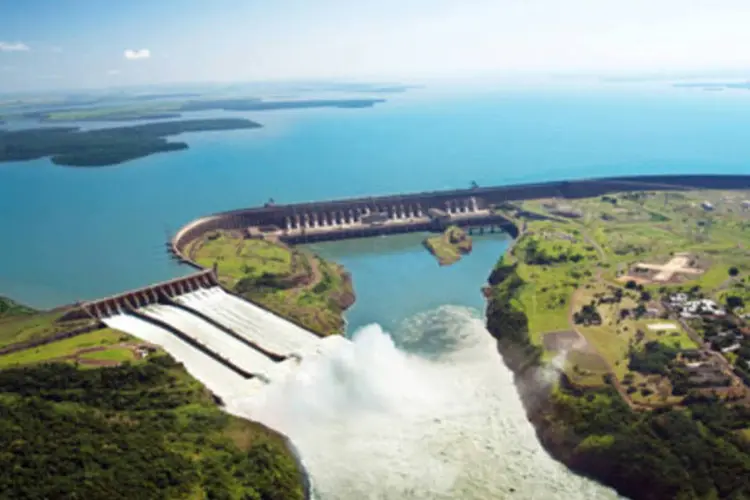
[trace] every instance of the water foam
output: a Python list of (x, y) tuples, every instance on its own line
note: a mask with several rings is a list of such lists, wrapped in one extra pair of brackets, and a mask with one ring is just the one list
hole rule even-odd
[(526, 416), (509, 371), (503, 364), (480, 317), (467, 308), (443, 307), (407, 320), (391, 337), (375, 324), (357, 331), (351, 343), (343, 343), (338, 349), (318, 357), (304, 360), (299, 370), (272, 384), (255, 396), (228, 401), (229, 410), (261, 422), (288, 435), (295, 444), (310, 475), (316, 497), (323, 500), (350, 499), (582, 499), (618, 498), (614, 492), (574, 474), (545, 454)]

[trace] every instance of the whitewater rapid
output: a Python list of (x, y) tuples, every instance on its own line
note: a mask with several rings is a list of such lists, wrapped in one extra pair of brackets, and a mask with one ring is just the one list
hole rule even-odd
[[(467, 308), (446, 306), (411, 318), (389, 335), (375, 324), (358, 330), (351, 343), (342, 343), (335, 351), (304, 360), (298, 370), (251, 395), (227, 394), (227, 410), (263, 423), (287, 435), (295, 445), (311, 479), (314, 497), (321, 500), (382, 499), (527, 499), (554, 500), (619, 498), (613, 491), (572, 473), (544, 452), (526, 415), (513, 382), (512, 373), (505, 367), (478, 313)], [(223, 390), (211, 387), (221, 395)]]

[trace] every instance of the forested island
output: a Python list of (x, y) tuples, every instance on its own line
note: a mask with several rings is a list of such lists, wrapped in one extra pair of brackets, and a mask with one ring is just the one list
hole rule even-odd
[[(547, 450), (573, 470), (596, 479), (634, 500), (750, 498), (750, 333), (746, 304), (750, 304), (750, 205), (747, 192), (698, 191), (678, 193), (648, 192), (619, 194), (571, 201), (541, 200), (505, 204), (496, 208), (523, 228), (517, 240), (492, 271), (487, 289), (487, 326), (515, 375), (531, 421)], [(544, 374), (559, 371), (559, 381), (539, 386)]]
[(184, 142), (170, 142), (166, 138), (180, 133), (225, 130), (252, 129), (261, 127), (258, 123), (244, 119), (206, 119), (173, 121), (130, 126), (90, 130), (83, 130), (73, 127), (40, 128), (10, 131), (6, 130), (0, 131), (0, 162), (22, 161), (50, 157), (54, 164), (65, 166), (86, 167), (99, 167), (119, 164), (124, 162), (162, 152), (177, 151), (187, 149), (188, 145)]
[(141, 104), (145, 101), (156, 100), (164, 96), (135, 96), (131, 98), (132, 103), (109, 104), (102, 100), (98, 106), (63, 106), (22, 112), (11, 117), (54, 123), (98, 121), (131, 121), (172, 119), (182, 117), (182, 113), (202, 111), (262, 111), (321, 108), (347, 108), (351, 109), (371, 107), (386, 101), (382, 99), (359, 98), (353, 99), (315, 99), (265, 100), (260, 98), (246, 97), (185, 99), (166, 100), (162, 102), (151, 102), (147, 105)]

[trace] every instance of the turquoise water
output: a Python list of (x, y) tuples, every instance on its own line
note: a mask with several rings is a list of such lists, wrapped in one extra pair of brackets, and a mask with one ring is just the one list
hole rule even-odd
[(484, 307), (484, 299), (481, 293), (481, 286), (485, 283), (491, 269), (512, 241), (509, 236), (500, 234), (474, 237), (472, 252), (453, 265), (441, 267), (433, 256), (420, 244), (426, 234), (402, 235), (317, 244), (309, 247), (324, 257), (343, 264), (354, 277), (353, 283), (357, 300), (354, 306), (346, 314), (348, 330), (350, 334), (367, 325), (377, 323), (386, 331), (398, 330), (402, 321), (425, 311), (435, 309), (446, 304), (466, 307), (482, 312)]
[(409, 93), (368, 110), (320, 110), (243, 114), (267, 126), (261, 130), (188, 134), (189, 151), (158, 155), (103, 170), (55, 167), (47, 160), (0, 165), (0, 227), (3, 244), (0, 251), (0, 292), (41, 307), (107, 295), (189, 272), (169, 260), (163, 247), (168, 235), (192, 218), (211, 212), (259, 204), (271, 197), (284, 202), (467, 186), (473, 180), (484, 185), (609, 175), (705, 172), (741, 173), (750, 171), (750, 92), (704, 92), (682, 89), (628, 89), (610, 87), (581, 90), (438, 94)]

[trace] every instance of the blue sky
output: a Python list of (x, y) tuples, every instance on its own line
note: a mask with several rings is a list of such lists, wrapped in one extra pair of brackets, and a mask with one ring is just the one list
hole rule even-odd
[(91, 87), (177, 82), (291, 80), (297, 79), (416, 80), (427, 78), (576, 73), (611, 75), (629, 74), (725, 72), (735, 74), (750, 68), (750, 0), (261, 0), (0, 0), (0, 90)]

